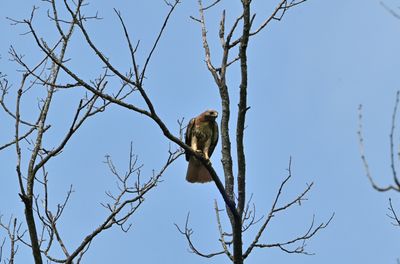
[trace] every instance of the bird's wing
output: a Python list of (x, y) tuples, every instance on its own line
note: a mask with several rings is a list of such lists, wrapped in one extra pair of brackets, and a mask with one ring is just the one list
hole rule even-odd
[(210, 158), (218, 142), (219, 135), (218, 126), (217, 122), (213, 122), (213, 126), (212, 130), (211, 141), (209, 149), (209, 156)]
[[(191, 146), (192, 132), (193, 127), (195, 123), (195, 118), (192, 118), (188, 124), (186, 130), (185, 139), (185, 143), (190, 146)], [(186, 152), (185, 154), (187, 162), (190, 158), (190, 154)]]

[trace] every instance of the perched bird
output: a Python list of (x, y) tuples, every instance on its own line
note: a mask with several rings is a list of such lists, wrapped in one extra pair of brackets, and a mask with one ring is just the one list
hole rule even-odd
[[(214, 120), (218, 117), (218, 112), (214, 110), (207, 110), (198, 116), (191, 119), (187, 127), (186, 132), (185, 139), (185, 143), (190, 146), (194, 151), (202, 153), (202, 154), (206, 159), (210, 158), (213, 152), (218, 141), (218, 123)], [(190, 153), (186, 152), (186, 160), (189, 162), (186, 176), (186, 180), (192, 183), (203, 183), (212, 181), (212, 177), (204, 165)]]

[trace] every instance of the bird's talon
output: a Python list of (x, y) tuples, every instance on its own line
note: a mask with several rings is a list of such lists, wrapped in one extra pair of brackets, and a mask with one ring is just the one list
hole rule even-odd
[(205, 157), (205, 156), (203, 152), (204, 151), (199, 150), (195, 150), (195, 152), (199, 154), (200, 156)]

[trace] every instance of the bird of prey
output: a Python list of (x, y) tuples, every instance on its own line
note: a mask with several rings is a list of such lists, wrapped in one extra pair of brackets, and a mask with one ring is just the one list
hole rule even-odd
[[(185, 143), (191, 147), (194, 151), (199, 152), (207, 159), (209, 160), (213, 152), (218, 141), (218, 125), (215, 120), (218, 116), (218, 112), (214, 110), (207, 110), (198, 116), (191, 119), (187, 127), (186, 132), (185, 139)], [(203, 183), (212, 181), (212, 177), (204, 165), (190, 153), (186, 152), (186, 160), (189, 162), (186, 177), (186, 181), (193, 183)]]

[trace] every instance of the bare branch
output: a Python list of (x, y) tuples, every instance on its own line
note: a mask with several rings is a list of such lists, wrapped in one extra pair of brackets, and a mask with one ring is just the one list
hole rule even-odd
[(192, 229), (188, 227), (190, 213), (188, 213), (186, 218), (185, 225), (184, 229), (182, 229), (176, 224), (174, 224), (178, 230), (186, 239), (188, 243), (190, 248), (190, 252), (202, 257), (207, 258), (212, 258), (212, 257), (226, 253), (225, 250), (219, 252), (207, 254), (201, 253), (194, 245), (191, 238), (193, 231)]
[(394, 221), (394, 222), (391, 223), (395, 226), (400, 226), (400, 219), (397, 214), (393, 207), (392, 201), (390, 197), (389, 199), (389, 208), (388, 208), (390, 212), (391, 213), (386, 215), (390, 218), (390, 219)]
[(243, 217), (242, 222), (243, 223), (242, 230), (243, 234), (245, 232), (251, 227), (255, 225), (259, 222), (265, 217), (263, 216), (262, 216), (257, 219), (256, 218), (256, 208), (254, 203), (253, 203), (251, 208), (250, 205), (252, 198), (253, 195), (252, 194), (246, 205), (246, 207), (243, 213)]
[[(118, 195), (112, 196), (113, 202), (112, 204), (107, 204), (105, 207), (109, 209), (110, 213), (98, 228), (84, 238), (80, 245), (75, 249), (65, 261), (66, 264), (71, 264), (76, 257), (86, 251), (93, 239), (104, 230), (108, 229), (114, 225), (120, 226), (123, 231), (128, 231), (124, 227), (124, 225), (131, 215), (137, 210), (144, 200), (143, 198), (145, 194), (155, 187), (159, 182), (162, 175), (171, 164), (184, 153), (178, 149), (174, 152), (170, 152), (166, 162), (159, 172), (151, 177), (147, 182), (141, 185), (139, 180), (140, 174), (140, 170), (136, 169), (133, 159), (135, 156), (130, 149), (130, 159), (128, 172), (122, 177), (119, 175), (118, 179), (122, 179), (122, 185), (123, 187)], [(137, 173), (138, 180), (135, 183), (133, 187), (128, 186), (128, 181), (134, 173)], [(121, 216), (118, 215), (126, 208), (129, 209)], [(111, 160), (108, 157), (107, 165), (112, 164)], [(127, 198), (122, 199), (126, 195), (131, 196)], [(115, 169), (113, 173), (117, 171)]]
[(238, 44), (240, 43), (240, 38), (234, 41), (230, 44), (232, 37), (237, 27), (239, 22), (243, 19), (243, 15), (240, 15), (235, 21), (230, 31), (227, 36), (226, 40), (227, 46), (229, 49), (234, 47)]
[(272, 20), (276, 20), (280, 21), (288, 10), (291, 8), (296, 6), (307, 1), (308, 0), (282, 0), (276, 7), (272, 14), (253, 32), (250, 33), (250, 37), (251, 36), (255, 35), (264, 29)]
[(128, 43), (128, 45), (130, 52), (132, 66), (134, 69), (134, 71), (136, 79), (136, 83), (139, 83), (140, 79), (139, 74), (139, 68), (136, 62), (136, 59), (135, 54), (137, 50), (138, 46), (140, 42), (138, 41), (134, 49), (129, 35), (129, 34), (124, 22), (124, 21), (120, 12), (114, 9), (119, 19), (124, 31), (125, 37)]
[[(170, 17), (176, 7), (180, 2), (180, 0), (173, 0), (175, 1), (174, 4), (170, 5), (170, 9), (165, 19), (157, 37), (152, 47), (150, 52), (147, 57), (141, 74), (140, 80), (140, 84), (142, 84), (145, 77), (145, 73), (148, 65), (153, 54), (159, 42), (168, 23)], [(152, 109), (149, 104), (150, 100), (146, 100), (146, 102), (149, 106), (151, 112), (155, 112)], [(143, 96), (143, 93), (142, 95), (145, 99), (147, 96)]]
[(398, 107), (400, 99), (400, 92), (399, 90), (396, 94), (396, 99), (395, 104), (392, 115), (392, 120), (390, 136), (390, 153), (391, 167), (394, 181), (399, 188), (400, 188), (400, 183), (397, 177), (397, 176), (394, 159), (394, 133), (395, 129), (396, 117)]
[(0, 245), (0, 263), (2, 261), (3, 257), (3, 248), (6, 241), (6, 238), (4, 238)]
[[(53, 213), (48, 207), (49, 202), (48, 187), (48, 180), (47, 178), (48, 174), (43, 165), (42, 169), (43, 173), (43, 179), (42, 183), (44, 190), (44, 199), (41, 204), (44, 204), (44, 213), (42, 214), (39, 207), (38, 198), (40, 197), (36, 197), (35, 200), (36, 210), (38, 217), (42, 223), (43, 227), (43, 232), (46, 228), (49, 237), (46, 249), (41, 250), (48, 259), (54, 262), (59, 262), (60, 260), (53, 257), (48, 254), (53, 244), (54, 236), (58, 244), (67, 258), (69, 255), (68, 251), (62, 239), (57, 226), (57, 222), (61, 217), (65, 209), (73, 191), (72, 184), (70, 187), (63, 202), (58, 204), (57, 205), (57, 209)], [(41, 240), (44, 241), (43, 234)]]
[(48, 12), (48, 17), (55, 22), (56, 27), (59, 33), (64, 40), (67, 40), (67, 38), (64, 33), (61, 27), (60, 23), (60, 19), (59, 19), (57, 10), (55, 0), (48, 1), (51, 3), (53, 13), (53, 17), (52, 18)]
[(358, 114), (359, 126), (357, 133), (359, 138), (359, 145), (361, 157), (367, 177), (371, 184), (374, 189), (380, 192), (385, 192), (391, 190), (400, 191), (400, 186), (398, 183), (394, 162), (394, 147), (393, 138), (395, 126), (395, 121), (397, 110), (397, 108), (399, 101), (400, 92), (398, 91), (396, 95), (396, 100), (393, 112), (392, 119), (390, 138), (390, 151), (391, 167), (394, 180), (397, 185), (390, 185), (386, 187), (381, 187), (376, 184), (373, 178), (369, 168), (365, 153), (364, 140), (363, 134), (362, 119), (362, 105), (359, 106), (359, 116)]
[[(16, 118), (15, 114), (13, 114), (11, 110), (6, 106), (5, 101), (5, 97), (7, 94), (9, 90), (8, 82), (7, 80), (4, 80), (0, 81), (0, 89), (2, 92), (1, 98), (0, 100), (0, 104), (4, 111), (6, 113), (10, 116), (15, 120)], [(23, 120), (20, 120), (20, 123), (34, 128), (37, 126), (34, 124), (32, 124)]]
[[(9, 256), (7, 260), (7, 264), (14, 264), (15, 262), (15, 257), (17, 253), (19, 248), (17, 244), (18, 238), (18, 237), (20, 233), (21, 224), (17, 224), (17, 218), (13, 217), (10, 217), (8, 224), (4, 224), (1, 219), (1, 215), (0, 218), (0, 228), (4, 229), (7, 232), (8, 238), (10, 245), (9, 244), (10, 249)], [(2, 261), (3, 247), (6, 241), (6, 238), (4, 238), (0, 246), (0, 262)], [(4, 259), (4, 263), (6, 263), (5, 261)]]
[(221, 2), (221, 0), (217, 0), (215, 1), (211, 4), (208, 6), (203, 8), (202, 10), (204, 11), (211, 8), (216, 5), (220, 2)]
[[(299, 206), (304, 199), (305, 201), (305, 196), (310, 190), (313, 185), (313, 183), (307, 185), (306, 189), (300, 194), (292, 200), (289, 202), (283, 205), (278, 207), (277, 204), (281, 195), (285, 185), (289, 180), (292, 176), (291, 171), (291, 159), (290, 157), (288, 168), (288, 175), (285, 179), (281, 184), (279, 188), (271, 209), (268, 215), (263, 224), (259, 230), (253, 241), (247, 249), (243, 256), (245, 258), (249, 256), (253, 249), (253, 248), (259, 244), (258, 242), (266, 228), (271, 220), (275, 215), (275, 213), (282, 211), (289, 208), (290, 207), (295, 204), (299, 204)], [(328, 224), (331, 221), (329, 220)]]
[(202, 1), (200, 0), (197, 2), (199, 3), (199, 7), (200, 17), (199, 21), (201, 24), (202, 36), (203, 46), (205, 53), (205, 58), (207, 66), (209, 70), (214, 78), (215, 82), (218, 83), (220, 82), (217, 72), (211, 61), (211, 53), (207, 38), (207, 33), (204, 14), (204, 9), (202, 5)]
[(225, 237), (226, 233), (223, 230), (220, 218), (220, 213), (219, 215), (220, 210), (218, 207), (217, 201), (215, 199), (214, 201), (214, 205), (217, 221), (218, 228), (220, 236), (220, 238), (219, 240), (224, 250), (224, 252), (228, 257), (229, 259), (233, 261), (233, 257), (228, 248), (228, 244), (230, 244), (225, 241)]
[(24, 86), (26, 79), (29, 75), (24, 74), (22, 78), (20, 88), (19, 88), (17, 93), (16, 108), (16, 112), (15, 117), (16, 115), (15, 124), (15, 143), (17, 158), (17, 163), (16, 168), (17, 174), (20, 190), (22, 197), (26, 196), (25, 190), (23, 182), (23, 178), (21, 170), (21, 158), (22, 160), (21, 153), (21, 149), (19, 143), (20, 138), (19, 134), (20, 122), (20, 103), (22, 94), (22, 90)]
[(9, 147), (15, 144), (16, 144), (17, 141), (20, 141), (27, 138), (28, 136), (32, 134), (33, 131), (35, 131), (35, 129), (33, 126), (31, 129), (27, 131), (24, 135), (20, 136), (18, 139), (14, 139), (14, 140), (9, 142), (5, 144), (0, 146), (0, 151)]
[[(309, 228), (304, 234), (293, 239), (285, 242), (269, 244), (256, 244), (255, 247), (264, 248), (268, 248), (277, 247), (287, 253), (293, 253), (309, 255), (313, 255), (315, 253), (311, 253), (305, 250), (306, 245), (306, 241), (315, 236), (317, 232), (327, 227), (335, 215), (333, 213), (332, 215), (326, 223), (322, 223), (316, 227), (314, 227), (314, 215), (311, 224)], [(301, 244), (293, 249), (290, 249), (285, 246), (291, 245), (296, 243), (298, 242), (302, 243)]]

